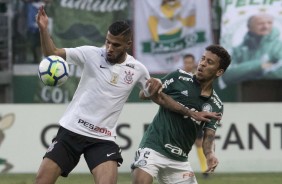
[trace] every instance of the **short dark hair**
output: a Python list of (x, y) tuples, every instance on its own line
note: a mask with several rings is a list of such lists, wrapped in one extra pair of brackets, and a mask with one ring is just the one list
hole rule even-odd
[(117, 21), (113, 23), (109, 26), (108, 30), (111, 34), (115, 36), (119, 36), (119, 35), (123, 36), (127, 39), (130, 40), (132, 36), (132, 33), (130, 25), (125, 21), (121, 20), (123, 21)]
[(217, 55), (220, 59), (219, 64), (220, 62), (220, 64), (219, 68), (224, 70), (225, 72), (226, 70), (230, 64), (231, 62), (231, 57), (226, 49), (219, 45), (213, 44), (215, 45), (208, 45), (210, 46), (206, 47), (206, 51), (208, 51), (212, 52), (212, 53)]
[(189, 54), (185, 54), (183, 57), (183, 59), (188, 58), (193, 58), (191, 59), (195, 60), (195, 58), (193, 54), (187, 53)]

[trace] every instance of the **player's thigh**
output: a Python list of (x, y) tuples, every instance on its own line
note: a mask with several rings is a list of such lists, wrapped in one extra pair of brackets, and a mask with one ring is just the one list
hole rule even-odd
[(139, 168), (135, 168), (132, 173), (132, 183), (135, 184), (152, 184), (153, 182), (153, 178), (150, 174), (143, 170)]
[(115, 161), (108, 161), (104, 162), (95, 167), (91, 172), (92, 172), (95, 183), (96, 184), (116, 184), (117, 182), (117, 175), (118, 171), (117, 166), (117, 162)]
[(44, 158), (40, 166), (35, 180), (35, 184), (45, 183), (46, 184), (50, 184), (54, 183), (61, 174), (61, 170), (57, 163), (56, 163), (52, 160), (48, 158)]
[(90, 171), (91, 171), (98, 166), (105, 162), (109, 161), (113, 161), (117, 164), (115, 164), (116, 167), (121, 165), (123, 161), (121, 154), (121, 150), (120, 148), (115, 142), (111, 141), (96, 139), (92, 141), (90, 139), (87, 147), (84, 151), (84, 157), (88, 166)]
[(161, 155), (155, 151), (149, 148), (140, 148), (136, 151), (136, 155), (134, 161), (131, 166), (133, 175), (133, 180), (135, 184), (140, 184), (138, 183), (147, 184), (152, 183), (154, 177), (157, 177), (159, 170), (162, 166), (162, 162)]
[(83, 149), (85, 137), (72, 132), (62, 127), (60, 127), (58, 132), (56, 136), (53, 140), (47, 151), (44, 156), (44, 158), (48, 158), (53, 161), (59, 166), (61, 170), (61, 174), (63, 177), (67, 177), (68, 175), (78, 163), (81, 155), (83, 151)]
[(197, 184), (197, 180), (196, 179), (195, 174), (189, 162), (182, 162), (169, 159), (168, 159), (165, 161), (168, 167), (161, 169), (160, 170), (157, 178), (160, 184)]

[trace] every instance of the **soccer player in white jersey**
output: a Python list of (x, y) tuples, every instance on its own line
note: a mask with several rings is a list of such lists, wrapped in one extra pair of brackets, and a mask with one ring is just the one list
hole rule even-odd
[[(123, 106), (134, 86), (138, 85), (141, 89), (146, 91), (147, 96), (151, 96), (160, 91), (162, 86), (159, 80), (150, 77), (149, 73), (145, 66), (126, 53), (132, 43), (130, 26), (125, 21), (118, 21), (110, 25), (106, 37), (105, 48), (100, 48), (93, 46), (84, 46), (73, 48), (57, 48), (50, 37), (47, 27), (49, 18), (41, 6), (36, 17), (40, 32), (42, 49), (44, 56), (55, 55), (61, 56), (70, 64), (74, 64), (81, 67), (82, 73), (80, 81), (72, 100), (68, 106), (65, 112), (59, 121), (60, 127), (56, 136), (43, 158), (35, 180), (35, 184), (51, 184), (55, 183), (59, 176), (67, 177), (77, 164), (81, 155), (83, 154), (94, 180), (95, 184), (115, 184), (117, 181), (117, 168), (123, 161), (119, 146), (115, 143), (117, 122)], [(201, 119), (216, 117), (217, 113), (197, 114), (191, 114), (191, 116)], [(171, 101), (166, 104), (175, 104), (168, 107), (176, 111), (187, 113), (183, 111), (183, 107), (174, 101)]]

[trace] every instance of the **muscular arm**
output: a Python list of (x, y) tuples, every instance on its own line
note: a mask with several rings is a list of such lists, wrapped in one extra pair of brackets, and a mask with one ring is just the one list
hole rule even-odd
[(215, 131), (207, 128), (204, 131), (204, 135), (202, 147), (207, 160), (207, 164), (208, 168), (206, 172), (213, 172), (218, 164), (218, 160), (215, 156)]
[(40, 7), (37, 14), (36, 19), (40, 32), (40, 36), (41, 44), (42, 51), (44, 56), (55, 55), (59, 56), (65, 59), (66, 59), (66, 53), (64, 49), (60, 48), (56, 48), (56, 47), (50, 36), (48, 32), (48, 17), (46, 13), (45, 12), (43, 7)]
[(191, 117), (197, 121), (203, 121), (208, 122), (213, 118), (218, 119), (222, 118), (220, 116), (220, 113), (212, 112), (199, 112), (193, 111), (187, 108), (181, 104), (176, 101), (168, 95), (162, 92), (156, 93), (153, 95), (149, 97), (145, 97), (143, 90), (142, 92), (141, 90), (139, 95), (141, 99), (150, 99), (155, 102), (155, 103), (164, 107), (172, 111), (184, 115), (182, 116), (186, 116)]

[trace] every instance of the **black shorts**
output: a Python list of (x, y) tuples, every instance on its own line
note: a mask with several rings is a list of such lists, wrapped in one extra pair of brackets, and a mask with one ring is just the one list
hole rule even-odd
[(67, 177), (69, 173), (73, 170), (78, 163), (81, 155), (83, 154), (89, 168), (90, 172), (97, 166), (102, 163), (111, 160), (117, 161), (119, 167), (123, 161), (121, 154), (121, 150), (115, 142), (111, 141), (104, 140), (83, 136), (70, 131), (62, 127), (60, 127), (56, 136), (52, 141), (52, 142), (43, 158), (47, 157), (52, 160), (58, 164), (62, 171), (61, 176)]

